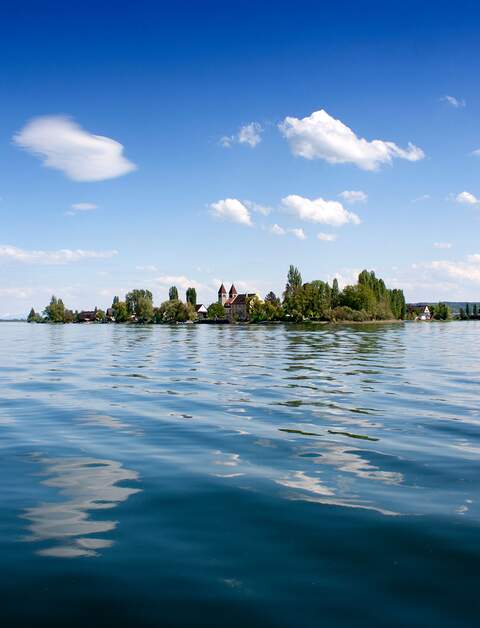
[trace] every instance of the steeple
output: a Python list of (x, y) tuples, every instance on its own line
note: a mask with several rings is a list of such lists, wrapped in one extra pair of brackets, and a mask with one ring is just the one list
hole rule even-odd
[(222, 283), (218, 291), (218, 302), (223, 306), (227, 299), (227, 293), (224, 284)]
[(236, 289), (234, 285), (233, 283), (229, 291), (229, 298), (233, 298), (238, 294)]

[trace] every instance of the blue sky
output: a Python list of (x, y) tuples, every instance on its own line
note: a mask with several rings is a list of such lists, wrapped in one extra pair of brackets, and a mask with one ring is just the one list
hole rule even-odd
[(404, 288), (408, 300), (480, 300), (480, 178), (480, 89), (478, 84), (480, 7), (475, 2), (204, 2), (91, 3), (25, 2), (0, 6), (0, 53), (2, 59), (0, 113), (0, 316), (25, 314), (32, 305), (41, 310), (53, 291), (73, 308), (109, 305), (113, 296), (138, 286), (153, 290), (157, 303), (165, 298), (170, 284), (196, 286), (202, 302), (214, 301), (218, 280), (262, 294), (283, 289), (288, 264), (298, 264), (305, 280), (338, 278), (349, 283), (361, 268), (375, 269), (390, 285)]

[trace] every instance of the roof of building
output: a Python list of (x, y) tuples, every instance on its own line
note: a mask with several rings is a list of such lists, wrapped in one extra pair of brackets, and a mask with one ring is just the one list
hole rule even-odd
[(226, 294), (226, 290), (224, 284), (222, 283), (218, 291), (218, 294)]
[(234, 285), (233, 283), (229, 291), (229, 296), (231, 297), (238, 294), (236, 289)]
[(206, 311), (207, 308), (202, 304), (197, 304), (195, 307), (196, 312), (199, 312), (202, 308)]

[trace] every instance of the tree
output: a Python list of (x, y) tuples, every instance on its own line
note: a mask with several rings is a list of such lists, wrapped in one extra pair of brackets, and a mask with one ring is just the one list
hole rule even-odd
[(194, 306), (190, 303), (184, 303), (177, 299), (178, 300), (173, 300), (165, 301), (160, 307), (155, 310), (155, 322), (159, 323), (166, 322), (164, 323), (183, 322), (195, 319), (196, 315)]
[(275, 294), (273, 291), (271, 291), (266, 295), (265, 300), (265, 302), (273, 304), (280, 305), (280, 300)]
[(459, 316), (461, 320), (468, 320), (467, 314), (466, 314), (465, 310), (461, 307), (460, 306), (459, 312)]
[(51, 298), (50, 303), (45, 309), (44, 312), (45, 318), (50, 322), (59, 323), (64, 322), (65, 312), (65, 307), (62, 300), (56, 298), (54, 294)]
[(477, 318), (478, 314), (477, 305), (476, 302), (473, 306), (473, 317), (476, 318)]
[(128, 308), (126, 303), (119, 300), (118, 297), (115, 297), (113, 303), (112, 302), (113, 317), (116, 323), (122, 323), (127, 321), (129, 317), (129, 313)]
[(469, 303), (466, 303), (465, 314), (466, 318), (469, 319), (470, 317), (470, 308)]
[(449, 307), (444, 303), (439, 303), (434, 307), (433, 312), (433, 318), (437, 320), (447, 320), (451, 318), (451, 311)]
[(153, 316), (153, 300), (152, 293), (147, 290), (133, 290), (126, 295), (126, 303), (129, 314), (134, 315), (137, 321), (143, 323), (150, 322)]
[(172, 301), (177, 301), (178, 299), (178, 291), (175, 285), (169, 288), (169, 300)]
[(208, 318), (216, 320), (225, 318), (226, 314), (225, 308), (220, 303), (216, 302), (208, 306), (207, 313)]
[(338, 279), (334, 278), (332, 283), (331, 294), (331, 307), (333, 308), (338, 306), (339, 304), (339, 293), (340, 295), (339, 288)]
[(95, 320), (98, 322), (104, 323), (106, 320), (106, 315), (104, 311), (100, 309), (97, 309), (95, 315)]
[(186, 299), (187, 303), (189, 303), (194, 306), (196, 306), (197, 302), (197, 298), (196, 289), (192, 287), (188, 287), (186, 293)]
[(295, 320), (302, 320), (304, 314), (303, 291), (302, 278), (299, 270), (291, 264), (287, 276), (287, 281), (284, 293), (283, 307), (286, 315)]
[(27, 322), (31, 323), (34, 322), (41, 322), (41, 316), (35, 312), (34, 308), (32, 307), (27, 318)]

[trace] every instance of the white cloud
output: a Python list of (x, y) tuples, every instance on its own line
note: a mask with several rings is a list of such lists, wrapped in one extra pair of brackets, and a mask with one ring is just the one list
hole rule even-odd
[(411, 200), (411, 203), (415, 203), (420, 202), (425, 200), (429, 200), (431, 197), (431, 195), (429, 194), (423, 194)]
[(154, 265), (138, 265), (140, 266), (136, 266), (136, 270), (146, 272), (158, 272), (158, 268)]
[(317, 234), (317, 238), (322, 241), (335, 241), (337, 237), (336, 234), (329, 234), (320, 232)]
[(23, 148), (43, 158), (44, 165), (61, 171), (69, 178), (76, 181), (99, 181), (122, 176), (136, 169), (135, 165), (124, 157), (122, 144), (110, 138), (89, 133), (68, 117), (62, 116), (46, 116), (33, 119), (18, 133), (14, 136), (13, 141)]
[(471, 193), (466, 191), (457, 194), (454, 198), (454, 200), (458, 203), (463, 204), (474, 205), (480, 203), (480, 200)]
[(220, 200), (210, 205), (212, 213), (215, 217), (228, 220), (249, 226), (253, 226), (250, 214), (248, 209), (239, 199), (228, 198), (226, 199)]
[(355, 213), (347, 211), (339, 201), (330, 201), (320, 198), (312, 200), (298, 195), (290, 195), (282, 199), (282, 204), (287, 208), (295, 213), (300, 219), (312, 222), (327, 224), (333, 226), (340, 226), (349, 223), (358, 224), (361, 222), (359, 217)]
[(243, 126), (242, 126), (236, 134), (228, 136), (223, 136), (220, 140), (221, 145), (226, 148), (230, 148), (234, 143), (245, 144), (249, 145), (251, 148), (255, 148), (261, 141), (261, 133), (263, 132), (263, 128), (258, 122), (252, 122)]
[(345, 200), (344, 201), (351, 204), (361, 202), (366, 202), (368, 198), (367, 194), (359, 189), (358, 191), (352, 190), (345, 190), (338, 195)]
[(186, 290), (188, 287), (192, 287), (198, 290), (205, 288), (205, 286), (195, 280), (186, 277), (182, 275), (178, 276), (163, 275), (155, 278), (155, 282), (160, 285), (166, 287), (175, 286), (182, 289)]
[(303, 229), (301, 228), (291, 228), (293, 229), (289, 229), (289, 232), (295, 236), (297, 238), (301, 240), (303, 240), (307, 239), (307, 237)]
[(73, 250), (69, 249), (63, 249), (50, 251), (44, 250), (26, 250), (10, 245), (0, 245), (0, 260), (28, 263), (35, 263), (49, 265), (58, 265), (76, 262), (89, 259), (104, 259), (111, 258), (119, 253), (115, 250), (97, 251), (77, 249)]
[(332, 164), (345, 163), (352, 163), (365, 170), (375, 170), (385, 163), (390, 163), (394, 157), (416, 162), (424, 157), (424, 152), (410, 142), (407, 149), (403, 149), (392, 142), (380, 140), (369, 141), (363, 138), (359, 138), (351, 129), (339, 120), (332, 117), (324, 110), (319, 110), (302, 119), (288, 116), (278, 125), (280, 131), (287, 140), (294, 155), (310, 159), (321, 158)]
[(480, 262), (480, 254), (473, 254), (468, 256), (467, 257), (468, 261), (475, 264), (479, 264)]
[(427, 263), (424, 266), (429, 269), (440, 273), (456, 280), (465, 280), (476, 283), (480, 283), (480, 264), (476, 262), (451, 261), (441, 260)]
[(458, 99), (455, 97), (450, 95), (446, 95), (442, 97), (441, 96), (440, 100), (448, 104), (454, 108), (462, 108), (466, 106), (466, 103), (464, 99)]
[(270, 228), (270, 232), (275, 235), (280, 236), (282, 236), (286, 234), (286, 230), (282, 227), (277, 224), (275, 224)]
[(477, 149), (473, 151), (472, 154), (476, 156), (480, 156), (480, 149)]
[(261, 142), (261, 134), (263, 130), (261, 125), (256, 122), (252, 122), (242, 127), (241, 127), (238, 133), (238, 142), (241, 144), (247, 144), (251, 147), (254, 148), (257, 144)]
[(32, 289), (28, 288), (6, 287), (8, 288), (0, 288), (0, 297), (7, 298), (19, 299), (23, 299), (30, 298), (33, 292)]
[(249, 210), (259, 213), (265, 216), (269, 215), (272, 211), (271, 207), (259, 204), (248, 200), (244, 200), (243, 203)]
[(434, 248), (441, 249), (448, 249), (452, 248), (452, 244), (451, 243), (443, 242), (436, 242), (433, 244)]
[(79, 202), (81, 203), (76, 203), (72, 204), (69, 210), (64, 213), (67, 215), (72, 216), (79, 212), (88, 212), (97, 209), (97, 205), (93, 203), (83, 202)]

